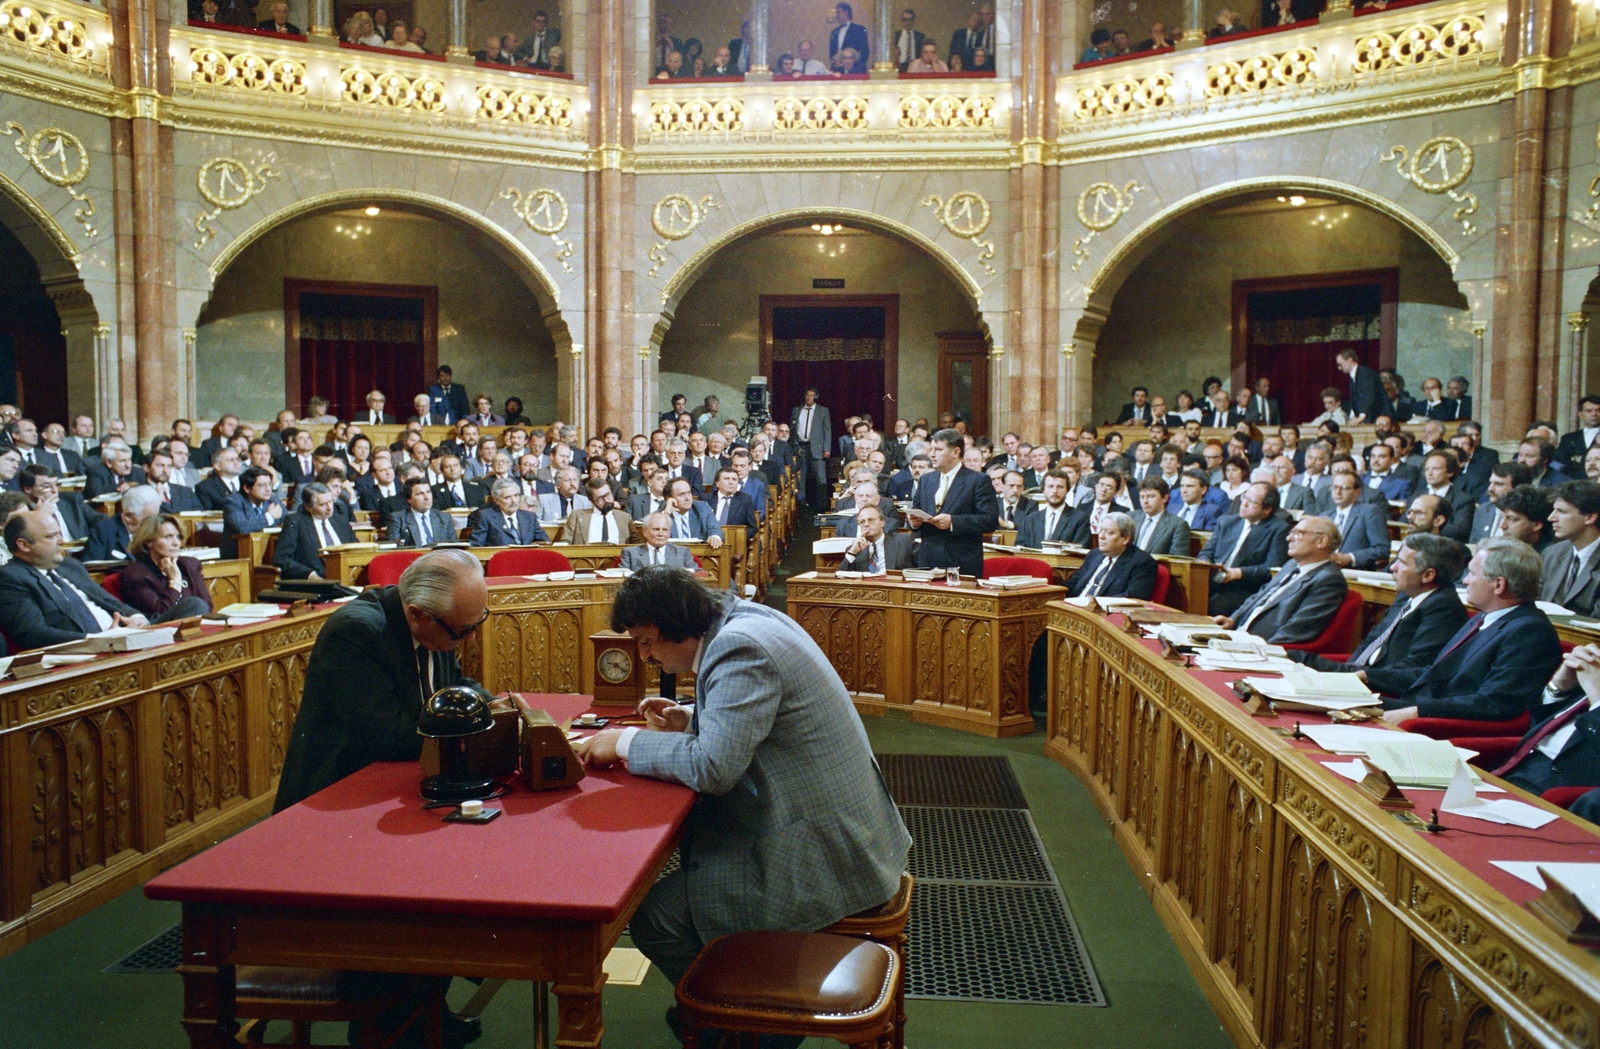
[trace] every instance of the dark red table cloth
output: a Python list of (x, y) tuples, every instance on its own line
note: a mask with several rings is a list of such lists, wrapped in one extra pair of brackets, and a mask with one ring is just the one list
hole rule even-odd
[[(590, 921), (613, 921), (670, 849), (697, 796), (682, 786), (633, 776), (622, 770), (594, 771), (572, 789), (535, 793), (516, 779), (510, 794), (485, 804), (503, 809), (502, 817), (483, 825), (442, 822), (449, 809), (423, 810), (418, 763), (376, 763), (170, 870), (145, 885), (146, 895), (153, 899), (250, 905), (441, 913)], [(573, 695), (528, 695), (532, 707), (547, 710), (559, 722), (588, 709), (593, 697)]]

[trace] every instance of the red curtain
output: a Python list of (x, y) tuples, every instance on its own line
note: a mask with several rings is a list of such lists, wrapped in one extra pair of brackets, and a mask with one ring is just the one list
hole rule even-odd
[(343, 420), (365, 410), (366, 394), (375, 389), (383, 391), (387, 401), (386, 409), (400, 422), (412, 415), (411, 402), (417, 394), (426, 393), (422, 342), (392, 342), (369, 340), (303, 338), (301, 342), (301, 405), (306, 404), (312, 396), (324, 396), (332, 402), (330, 412)]
[(1339, 390), (1342, 399), (1349, 396), (1349, 379), (1335, 366), (1336, 355), (1344, 349), (1356, 350), (1364, 361), (1378, 359), (1379, 339), (1348, 341), (1333, 341), (1299, 344), (1259, 345), (1251, 347), (1252, 364), (1250, 370), (1252, 376), (1264, 375), (1270, 379), (1286, 421), (1297, 424), (1306, 422), (1322, 413), (1321, 391), (1330, 387)]
[(848, 416), (870, 414), (878, 427), (883, 427), (885, 385), (884, 362), (881, 358), (860, 360), (826, 360), (774, 361), (770, 381), (770, 399), (774, 418), (787, 422), (792, 409), (803, 403), (805, 390), (813, 385), (818, 391), (818, 402), (829, 408), (834, 424), (833, 439), (842, 435), (843, 420)]

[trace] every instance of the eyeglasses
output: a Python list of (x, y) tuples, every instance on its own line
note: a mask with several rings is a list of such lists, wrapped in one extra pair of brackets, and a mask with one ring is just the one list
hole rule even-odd
[(430, 618), (449, 636), (452, 641), (461, 641), (479, 629), (484, 622), (489, 618), (490, 612), (486, 607), (479, 619), (458, 632), (437, 615), (430, 614)]

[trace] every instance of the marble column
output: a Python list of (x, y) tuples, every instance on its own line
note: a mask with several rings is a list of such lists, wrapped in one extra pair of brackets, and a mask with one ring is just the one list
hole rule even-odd
[(1011, 170), (1010, 188), (1015, 258), (1009, 260), (1008, 295), (1013, 308), (1009, 311), (1006, 354), (992, 362), (991, 382), (1010, 409), (1004, 413), (1010, 429), (1040, 436), (1056, 425), (1057, 414), (1052, 393), (1056, 388), (1058, 329), (1057, 308), (1059, 273), (1055, 226), (1059, 183), (1058, 170), (1046, 164), (1048, 145), (1054, 139), (1057, 17), (1058, 6), (1045, 0), (1024, 0), (1019, 9), (1021, 22), (1011, 37), (1018, 52), (1020, 103), (1012, 112), (1012, 147), (1019, 161)]
[(310, 24), (308, 30), (308, 38), (318, 38), (322, 40), (336, 39), (337, 33), (334, 24), (334, 0), (311, 0), (310, 9)]
[(1205, 6), (1203, 0), (1186, 0), (1185, 8), (1186, 14), (1186, 27), (1182, 33), (1176, 37), (1176, 48), (1182, 50), (1203, 46), (1207, 29), (1205, 17)]
[[(450, 27), (449, 40), (445, 57), (461, 60), (470, 60), (470, 52), (468, 34), (467, 0), (450, 0)], [(332, 0), (315, 0), (319, 3), (330, 3)]]
[(635, 356), (631, 351), (632, 308), (631, 233), (634, 177), (631, 170), (633, 82), (630, 63), (635, 0), (600, 0), (590, 11), (589, 82), (592, 99), (589, 132), (596, 159), (586, 177), (584, 221), (585, 318), (583, 342), (587, 367), (573, 370), (586, 388), (573, 394), (584, 404), (587, 417), (604, 425), (623, 425), (635, 416)]
[(751, 46), (752, 54), (748, 70), (748, 75), (765, 78), (771, 72), (769, 64), (770, 0), (755, 0), (750, 14), (751, 24)]
[(874, 20), (877, 39), (871, 43), (875, 58), (870, 71), (874, 77), (887, 77), (897, 75), (898, 70), (893, 58), (892, 48), (893, 32), (893, 6), (890, 0), (877, 0), (874, 9)]

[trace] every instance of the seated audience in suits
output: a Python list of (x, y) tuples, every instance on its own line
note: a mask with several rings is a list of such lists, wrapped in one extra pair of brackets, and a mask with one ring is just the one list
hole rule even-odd
[(229, 496), (225, 504), (224, 513), (225, 532), (230, 536), (255, 532), (281, 524), (285, 511), (284, 506), (273, 494), (274, 476), (264, 468), (252, 466), (240, 475), (240, 490)]
[(1149, 600), (1153, 595), (1158, 575), (1156, 562), (1149, 554), (1134, 545), (1135, 525), (1132, 517), (1120, 511), (1112, 511), (1103, 515), (1097, 533), (1097, 546), (1089, 553), (1081, 567), (1074, 573), (1068, 585), (1068, 597), (1125, 597)]
[(1378, 443), (1371, 446), (1367, 451), (1370, 469), (1363, 479), (1364, 486), (1379, 492), (1386, 501), (1408, 501), (1413, 491), (1413, 480), (1397, 470), (1393, 450), (1386, 443)]
[(1276, 486), (1257, 483), (1249, 486), (1241, 496), (1239, 515), (1225, 515), (1216, 523), (1210, 539), (1198, 554), (1198, 559), (1221, 566), (1213, 571), (1208, 612), (1214, 616), (1230, 616), (1255, 592), (1272, 578), (1272, 570), (1287, 559), (1287, 527), (1273, 516), (1278, 508)]
[(861, 508), (856, 516), (857, 535), (840, 566), (843, 570), (860, 572), (875, 575), (905, 568), (914, 564), (911, 536), (907, 533), (886, 533), (883, 511), (877, 506), (869, 505)]
[(646, 517), (643, 528), (646, 543), (626, 546), (621, 553), (620, 566), (631, 571), (636, 571), (649, 565), (671, 565), (692, 570), (698, 566), (685, 546), (671, 543), (672, 523), (667, 513), (655, 513)]
[[(748, 449), (735, 448), (730, 457), (732, 468), (736, 471), (740, 484), (739, 491), (752, 499), (758, 519), (765, 517), (767, 512), (767, 479), (759, 474), (752, 474), (752, 458)], [(707, 492), (715, 483), (715, 477), (707, 477)], [(875, 470), (883, 469), (880, 464)]]
[(1390, 548), (1385, 507), (1359, 501), (1360, 487), (1353, 474), (1342, 472), (1335, 475), (1329, 490), (1332, 504), (1321, 516), (1334, 522), (1341, 539), (1333, 558), (1340, 567), (1351, 567), (1369, 571), (1388, 558)]
[(1290, 651), (1289, 657), (1321, 672), (1363, 672), (1372, 691), (1392, 694), (1404, 690), (1410, 674), (1428, 668), (1469, 617), (1456, 594), (1455, 583), (1467, 563), (1467, 550), (1457, 541), (1436, 535), (1413, 532), (1409, 534), (1388, 569), (1396, 580), (1396, 598), (1386, 614), (1343, 663), (1300, 651)]
[(563, 522), (573, 511), (591, 506), (589, 498), (579, 492), (580, 482), (576, 467), (566, 466), (556, 469), (554, 476), (554, 491), (541, 493), (539, 497), (539, 517), (542, 522)]
[(199, 615), (212, 610), (213, 602), (198, 559), (178, 555), (183, 545), (181, 526), (174, 515), (163, 513), (144, 519), (128, 542), (132, 561), (119, 575), (121, 600), (154, 622), (165, 616), (181, 601), (191, 602), (189, 615)]
[(616, 506), (611, 486), (602, 476), (590, 480), (586, 487), (589, 507), (574, 510), (567, 518), (559, 539), (572, 544), (620, 544), (628, 542), (631, 537), (632, 517)]
[[(103, 440), (100, 446), (101, 461), (90, 461), (85, 464), (86, 483), (84, 497), (92, 500), (102, 495), (114, 493), (121, 494), (131, 487), (144, 481), (144, 472), (133, 464), (131, 450), (121, 438)], [(0, 479), (11, 480), (4, 477), (4, 471), (0, 468)], [(20, 456), (16, 462), (20, 469)]]
[(45, 426), (41, 434), (41, 447), (37, 450), (34, 460), (36, 464), (48, 466), (60, 477), (81, 475), (83, 467), (81, 456), (75, 451), (66, 446), (67, 436), (65, 428), (59, 423), (52, 423)]
[(271, 5), (271, 16), (260, 21), (257, 28), (266, 31), (291, 34), (301, 34), (300, 28), (288, 21), (288, 4), (283, 0), (279, 0)]
[(85, 540), (90, 534), (91, 513), (95, 518), (103, 516), (96, 510), (86, 509), (78, 493), (61, 492), (57, 478), (49, 467), (41, 464), (29, 464), (18, 475), (19, 491), (27, 500), (30, 507), (55, 517), (62, 530), (63, 541)]
[(905, 501), (911, 498), (917, 483), (922, 475), (932, 468), (930, 457), (919, 450), (909, 458), (903, 468), (892, 475), (885, 495), (891, 500)]
[(1553, 508), (1548, 520), (1555, 540), (1543, 553), (1541, 600), (1558, 604), (1584, 616), (1592, 615), (1600, 595), (1600, 575), (1596, 575), (1594, 558), (1600, 533), (1600, 484), (1587, 480), (1576, 480), (1564, 483), (1554, 490)]
[(1471, 559), (1465, 580), (1469, 604), (1479, 611), (1452, 637), (1429, 667), (1394, 672), (1392, 684), (1401, 691), (1385, 694), (1385, 719), (1395, 724), (1419, 716), (1494, 721), (1507, 720), (1541, 705), (1542, 688), (1562, 659), (1560, 642), (1546, 615), (1533, 604), (1539, 594), (1541, 561), (1534, 549), (1517, 539), (1486, 539)]
[(88, 539), (83, 555), (85, 562), (129, 560), (128, 545), (132, 535), (143, 521), (159, 512), (161, 498), (152, 487), (140, 485), (129, 489), (119, 501), (117, 512), (109, 516), (95, 513), (91, 516)]
[(1502, 531), (1503, 516), (1498, 501), (1517, 487), (1527, 486), (1531, 475), (1520, 463), (1507, 462), (1494, 465), (1489, 475), (1486, 486), (1478, 496), (1479, 501), (1474, 508), (1471, 530), (1467, 542), (1473, 545), (1485, 539), (1499, 536)]
[(522, 485), (512, 478), (498, 478), (489, 486), (489, 502), (476, 513), (469, 541), (473, 547), (514, 546), (548, 542), (550, 538), (540, 525), (537, 514), (521, 508)]
[[(1589, 786), (1600, 782), (1600, 645), (1583, 645), (1564, 655), (1532, 713), (1532, 724), (1510, 758), (1492, 772), (1535, 795), (1561, 786)], [(1571, 806), (1569, 811), (1593, 821), (1600, 816), (1600, 791), (1590, 791)]]
[(1516, 539), (1531, 546), (1540, 555), (1554, 543), (1549, 517), (1553, 509), (1552, 489), (1527, 484), (1514, 488), (1498, 500), (1499, 520), (1499, 536)]
[(1088, 515), (1085, 511), (1074, 509), (1066, 504), (1069, 481), (1067, 474), (1059, 470), (1050, 470), (1044, 475), (1043, 490), (1045, 500), (1034, 512), (1027, 515), (1018, 524), (1017, 546), (1039, 549), (1045, 541), (1087, 546), (1089, 541)]
[[(743, 526), (748, 529), (747, 535), (753, 539), (759, 527), (755, 503), (747, 493), (742, 491), (738, 471), (733, 467), (724, 467), (716, 470), (714, 487), (708, 491), (703, 501), (711, 508), (713, 516), (720, 526)], [(878, 490), (874, 484), (871, 489), (874, 496)]]
[(1158, 474), (1150, 474), (1139, 486), (1140, 510), (1133, 515), (1135, 527), (1135, 545), (1153, 555), (1161, 554), (1188, 557), (1191, 551), (1191, 529), (1182, 519), (1166, 511), (1170, 492), (1167, 483)]
[(400, 496), (396, 469), (389, 454), (385, 452), (375, 456), (371, 468), (366, 476), (356, 480), (355, 485), (360, 508), (371, 513), (377, 513), (385, 500)]
[[(869, 506), (877, 507), (884, 517), (886, 531), (893, 532), (900, 530), (901, 521), (893, 504), (883, 499), (869, 471), (864, 470), (859, 473), (851, 492), (839, 500), (836, 510), (859, 509)], [(852, 515), (840, 519), (835, 532), (835, 537), (856, 537), (858, 525)]]
[(1131, 402), (1123, 405), (1114, 425), (1118, 426), (1129, 423), (1148, 425), (1152, 420), (1148, 391), (1144, 386), (1135, 386), (1131, 393)]
[(326, 485), (313, 481), (302, 486), (302, 510), (286, 516), (276, 544), (273, 560), (283, 579), (325, 579), (325, 566), (320, 550), (357, 541), (351, 524), (334, 512), (335, 497)]
[(1215, 502), (1207, 498), (1210, 488), (1210, 482), (1205, 470), (1198, 468), (1189, 468), (1182, 472), (1176, 494), (1169, 495), (1168, 510), (1183, 521), (1193, 531), (1206, 531), (1213, 528), (1222, 508)]
[(1273, 644), (1299, 644), (1316, 640), (1338, 611), (1349, 588), (1332, 555), (1340, 537), (1335, 526), (1325, 518), (1304, 517), (1287, 532), (1288, 560), (1274, 578), (1251, 596), (1231, 614), (1213, 617), (1222, 626), (1244, 630)]
[(196, 493), (191, 489), (177, 483), (172, 477), (173, 460), (170, 452), (164, 447), (150, 453), (145, 464), (146, 483), (155, 488), (162, 497), (162, 513), (178, 513), (200, 511), (203, 507)]
[(462, 459), (455, 455), (445, 455), (440, 461), (439, 468), (443, 480), (433, 486), (435, 506), (443, 510), (467, 507), (475, 507), (482, 504), (475, 502), (477, 491), (469, 485)]
[(1272, 468), (1274, 475), (1274, 481), (1278, 489), (1280, 498), (1280, 509), (1284, 511), (1300, 511), (1311, 512), (1315, 494), (1310, 488), (1294, 483), (1295, 470), (1293, 460), (1288, 454), (1280, 454), (1275, 457), (1263, 460), (1263, 465)]
[[(1413, 498), (1404, 515), (1405, 520), (1409, 526), (1408, 534), (1444, 536), (1452, 521), (1452, 505), (1440, 497), (1425, 491)], [(1452, 586), (1456, 580), (1449, 580)]]
[(641, 487), (636, 489), (629, 501), (628, 512), (635, 521), (643, 521), (654, 513), (665, 513), (668, 505), (666, 490), (667, 479), (664, 470), (651, 460), (646, 459), (640, 466)]
[(314, 438), (310, 431), (291, 426), (280, 431), (284, 449), (282, 453), (274, 457), (273, 464), (286, 484), (295, 485), (306, 483), (314, 479), (316, 467), (314, 456)]
[(196, 486), (195, 492), (201, 503), (202, 509), (213, 512), (224, 511), (229, 496), (238, 491), (239, 479), (244, 468), (238, 452), (231, 447), (225, 446), (214, 453), (210, 460), (213, 471)]
[[(76, 640), (118, 626), (146, 626), (152, 621), (96, 584), (79, 561), (66, 557), (56, 519), (35, 511), (14, 514), (4, 527), (3, 538), (12, 556), (8, 564), (0, 567), (0, 627), (18, 651)], [(201, 614), (208, 609), (199, 599), (178, 601), (158, 622)]]
[(1007, 469), (1003, 472), (1001, 485), (997, 492), (999, 527), (1003, 529), (1015, 529), (1022, 519), (1035, 510), (1037, 505), (1033, 500), (1023, 495), (1024, 485), (1023, 473), (1014, 469)]
[(711, 511), (704, 502), (697, 501), (690, 481), (682, 476), (668, 481), (669, 504), (667, 513), (671, 524), (671, 537), (675, 539), (692, 539), (706, 542), (713, 550), (719, 548), (724, 543), (724, 535)]
[(1474, 523), (1473, 518), (1476, 499), (1458, 479), (1459, 462), (1453, 449), (1439, 448), (1427, 452), (1422, 461), (1423, 484), (1417, 488), (1418, 495), (1429, 494), (1437, 497), (1450, 506), (1450, 517), (1440, 534), (1464, 542), (1468, 541)]
[(413, 477), (404, 482), (405, 508), (393, 514), (389, 522), (389, 537), (402, 546), (415, 548), (430, 547), (440, 542), (455, 542), (458, 537), (453, 520), (433, 506), (433, 491), (425, 477)]

